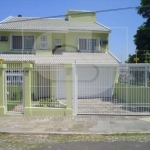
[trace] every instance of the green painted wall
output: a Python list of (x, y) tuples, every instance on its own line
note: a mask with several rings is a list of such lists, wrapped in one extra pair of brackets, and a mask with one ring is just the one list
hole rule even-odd
[(57, 51), (61, 50), (65, 50), (66, 36), (66, 34), (64, 33), (52, 33), (52, 47), (54, 50), (55, 46), (55, 39), (61, 39), (62, 45), (62, 47), (61, 48), (57, 48), (56, 51), (59, 50)]
[(82, 14), (84, 12), (80, 11), (68, 11), (67, 14), (68, 16), (66, 18), (67, 20), (72, 21), (87, 22), (95, 22), (96, 20), (96, 14), (91, 12), (89, 13), (90, 12)]
[[(91, 33), (77, 32), (73, 32), (71, 33), (67, 33), (66, 36), (66, 50), (69, 51), (76, 51), (78, 48), (78, 38), (80, 37), (84, 38), (82, 37), (89, 38), (101, 38), (99, 39), (107, 40), (108, 38), (108, 33)], [(100, 49), (103, 50), (108, 50), (109, 46), (108, 48), (108, 44), (107, 46), (101, 46)]]
[(2, 51), (9, 52), (10, 50), (10, 33), (8, 32), (1, 32), (0, 30), (0, 36), (8, 36), (8, 41), (0, 41), (0, 52), (4, 52)]
[[(31, 35), (35, 35), (36, 38), (35, 43), (36, 47), (35, 45), (36, 52), (35, 50), (11, 50), (10, 47), (10, 34), (19, 35), (21, 35), (22, 33), (23, 32), (0, 32), (0, 35), (7, 36), (8, 36), (8, 41), (4, 42), (0, 41), (0, 53), (3, 52), (12, 53), (16, 54), (17, 53), (35, 53), (38, 55), (52, 55), (52, 51), (54, 50), (55, 46), (55, 39), (61, 39), (62, 41), (62, 46), (61, 48), (57, 48), (58, 52), (59, 50), (76, 51), (78, 47), (78, 39), (79, 37), (98, 38), (105, 40), (108, 40), (108, 33), (92, 33), (78, 32), (60, 33), (46, 33), (28, 32), (23, 34), (25, 34)], [(46, 34), (48, 39), (48, 49), (46, 50), (40, 50), (40, 37), (42, 34)], [(104, 51), (109, 49), (109, 45), (105, 46), (102, 46), (100, 47), (101, 51)]]
[(118, 99), (126, 101), (130, 103), (150, 103), (150, 87), (137, 86), (124, 84), (120, 83), (116, 83), (115, 88), (114, 94), (116, 94), (117, 98)]

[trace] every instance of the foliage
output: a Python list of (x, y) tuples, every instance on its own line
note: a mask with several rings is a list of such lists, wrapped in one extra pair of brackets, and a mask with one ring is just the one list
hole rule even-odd
[[(137, 9), (137, 13), (143, 17), (146, 21), (138, 28), (136, 34), (134, 36), (134, 42), (136, 46), (137, 52), (137, 56), (139, 59), (138, 63), (144, 63), (146, 59), (149, 63), (150, 61), (150, 41), (149, 43), (150, 39), (150, 7), (140, 7)], [(134, 63), (136, 62), (133, 59), (135, 58), (136, 54), (132, 54), (134, 55), (129, 55), (128, 61), (126, 62), (131, 63), (135, 62)], [(148, 5), (150, 5), (150, 0), (141, 0), (141, 6)]]
[(7, 104), (7, 110), (9, 111), (15, 109), (16, 104)]
[(59, 104), (59, 100), (58, 102), (55, 98), (51, 97), (52, 98), (43, 98), (39, 99), (39, 104), (35, 106), (38, 107), (45, 107), (43, 106), (49, 107), (54, 107), (63, 108), (67, 107), (65, 106), (60, 103)]
[(15, 92), (14, 91), (11, 99), (14, 100), (18, 99), (17, 98), (17, 93)]

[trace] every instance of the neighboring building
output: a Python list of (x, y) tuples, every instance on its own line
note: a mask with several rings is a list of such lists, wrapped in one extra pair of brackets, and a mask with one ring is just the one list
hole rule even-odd
[(96, 13), (94, 12), (70, 10), (66, 13), (66, 18), (60, 18), (62, 19), (54, 18), (41, 18), (23, 17), (19, 14), (18, 17), (13, 17), (11, 16), (2, 21), (0, 25), (0, 52), (3, 54), (36, 54), (42, 55), (60, 54), (63, 52), (86, 52), (90, 53), (101, 52), (107, 52), (109, 49), (109, 37), (110, 29), (96, 22)]

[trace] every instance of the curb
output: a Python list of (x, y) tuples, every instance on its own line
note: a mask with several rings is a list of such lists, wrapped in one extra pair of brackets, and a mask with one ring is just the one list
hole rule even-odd
[(13, 132), (14, 131), (10, 132), (0, 132), (0, 134), (25, 134), (38, 135), (42, 135), (40, 134), (44, 135), (48, 135), (52, 134), (59, 135), (110, 135), (121, 134), (119, 135), (124, 134), (150, 134), (150, 130), (149, 132), (120, 132), (106, 133), (94, 133), (88, 132), (90, 133), (84, 132), (30, 132), (26, 131), (28, 132), (24, 131), (25, 132), (20, 131), (16, 132), (17, 131)]

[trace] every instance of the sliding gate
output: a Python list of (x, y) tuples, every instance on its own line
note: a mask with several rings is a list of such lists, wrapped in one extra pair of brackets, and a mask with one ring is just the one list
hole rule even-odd
[(131, 64), (125, 65), (121, 64), (117, 65), (83, 65), (77, 64), (74, 68), (74, 89), (73, 87), (74, 95), (74, 114), (101, 114), (124, 115), (150, 115), (150, 64)]

